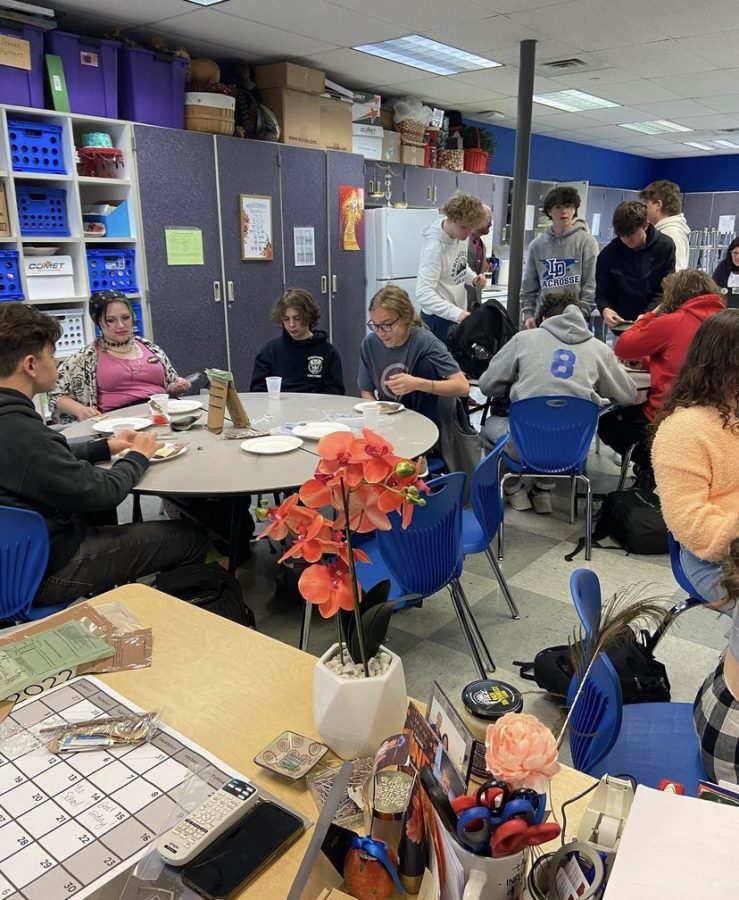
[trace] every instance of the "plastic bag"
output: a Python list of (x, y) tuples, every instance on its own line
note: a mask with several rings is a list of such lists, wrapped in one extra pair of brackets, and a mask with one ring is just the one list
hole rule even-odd
[(392, 107), (394, 121), (397, 125), (406, 120), (411, 120), (421, 122), (425, 127), (429, 124), (433, 114), (433, 110), (427, 106), (423, 105), (422, 101), (418, 98), (410, 96), (389, 101), (388, 105)]

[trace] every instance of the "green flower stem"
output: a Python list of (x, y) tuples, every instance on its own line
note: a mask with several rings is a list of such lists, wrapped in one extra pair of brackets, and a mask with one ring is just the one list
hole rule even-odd
[(354, 614), (356, 624), (362, 664), (365, 678), (369, 678), (369, 670), (360, 610), (360, 601), (351, 539), (349, 501), (349, 494), (346, 490), (343, 479), (341, 479), (341, 491), (345, 520), (345, 532), (350, 579), (352, 590)]

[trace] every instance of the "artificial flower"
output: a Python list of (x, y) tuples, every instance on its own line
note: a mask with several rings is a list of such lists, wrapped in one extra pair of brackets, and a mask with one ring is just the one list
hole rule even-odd
[(531, 787), (539, 793), (545, 793), (548, 789), (548, 782), (559, 770), (558, 755), (554, 734), (534, 716), (523, 713), (507, 713), (487, 728), (485, 762), (490, 772), (515, 787)]
[(349, 570), (344, 560), (337, 558), (333, 562), (314, 564), (307, 568), (300, 577), (298, 583), (299, 590), (304, 599), (317, 605), (322, 617), (329, 618), (337, 613), (341, 609), (352, 612), (354, 600), (349, 575)]
[(313, 564), (322, 558), (322, 554), (334, 552), (335, 546), (331, 540), (331, 534), (332, 524), (314, 510), (302, 507), (303, 517), (293, 529), (294, 539), (292, 544), (280, 558), (279, 563), (290, 557), (300, 557)]
[(295, 509), (299, 498), (297, 494), (293, 494), (286, 499), (282, 504), (277, 507), (269, 507), (266, 512), (267, 517), (271, 523), (265, 528), (260, 537), (264, 537), (269, 536), (276, 540), (282, 540), (290, 534), (290, 529), (291, 523), (296, 524), (300, 517), (300, 511)]
[(363, 437), (360, 441), (363, 446), (363, 453), (368, 457), (368, 461), (364, 464), (364, 479), (370, 484), (382, 482), (388, 478), (394, 471), (399, 459), (393, 452), (393, 445), (376, 433), (364, 427), (362, 431)]

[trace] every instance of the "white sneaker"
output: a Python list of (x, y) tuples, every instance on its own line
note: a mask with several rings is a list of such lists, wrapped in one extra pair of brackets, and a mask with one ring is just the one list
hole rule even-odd
[(552, 514), (552, 509), (551, 492), (548, 490), (533, 489), (528, 495), (530, 503), (536, 513), (544, 515)]
[(518, 489), (510, 494), (506, 492), (506, 498), (512, 508), (519, 511), (524, 511), (532, 508), (532, 502), (525, 486), (521, 484)]

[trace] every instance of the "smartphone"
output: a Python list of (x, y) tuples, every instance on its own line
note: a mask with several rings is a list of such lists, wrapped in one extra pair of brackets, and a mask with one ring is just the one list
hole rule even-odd
[(293, 813), (270, 801), (261, 801), (233, 828), (224, 834), (182, 870), (183, 883), (208, 900), (224, 900), (245, 883), (257, 875), (287, 849), (305, 831), (302, 819)]

